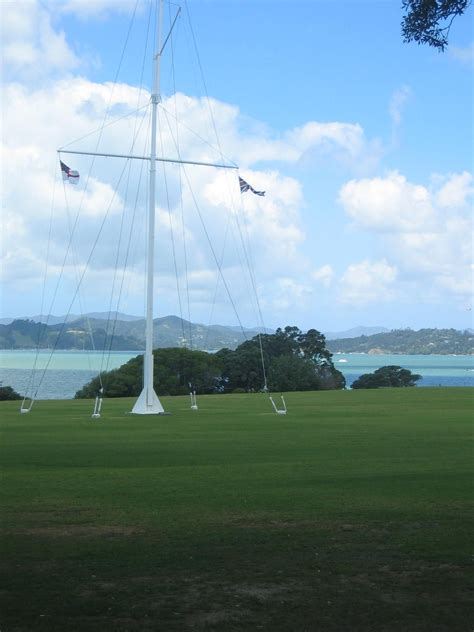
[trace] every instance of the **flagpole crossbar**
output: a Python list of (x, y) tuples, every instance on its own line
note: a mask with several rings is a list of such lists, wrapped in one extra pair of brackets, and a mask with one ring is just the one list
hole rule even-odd
[[(150, 156), (142, 156), (122, 154), (116, 154), (80, 151), (74, 150), (68, 150), (58, 149), (57, 152), (61, 153), (92, 156), (138, 160), (152, 161)], [(161, 162), (179, 164), (183, 164), (230, 169), (238, 169), (238, 165), (233, 165), (183, 160), (179, 159), (165, 158), (154, 157), (155, 162)]]

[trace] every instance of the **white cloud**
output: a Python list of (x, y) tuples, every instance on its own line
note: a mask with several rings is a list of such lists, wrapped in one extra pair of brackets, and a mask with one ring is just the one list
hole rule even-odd
[(295, 312), (295, 306), (304, 307), (308, 302), (313, 293), (313, 289), (309, 284), (301, 283), (290, 277), (280, 277), (275, 280), (275, 291), (269, 307), (278, 311), (288, 312), (292, 312), (293, 316)]
[(473, 179), (472, 175), (466, 171), (460, 174), (452, 174), (446, 178), (440, 178), (441, 187), (436, 193), (436, 202), (440, 207), (447, 208), (457, 208), (465, 206), (468, 202), (468, 198), (472, 195), (474, 190), (472, 185)]
[[(7, 85), (4, 90), (3, 180), (4, 184), (3, 199), (9, 219), (4, 255), (5, 279), (12, 281), (21, 275), (26, 278), (35, 269), (44, 269), (53, 190), (55, 194), (50, 273), (57, 276), (66, 256), (64, 278), (72, 283), (75, 266), (80, 272), (90, 257), (86, 282), (100, 278), (103, 287), (111, 288), (117, 241), (122, 231), (122, 254), (118, 257), (121, 265), (127, 240), (131, 236), (128, 278), (144, 265), (145, 196), (139, 197), (135, 223), (132, 231), (132, 215), (141, 164), (137, 161), (121, 175), (123, 161), (103, 158), (95, 159), (93, 175), (89, 176), (92, 159), (81, 156), (62, 154), (62, 160), (82, 174), (79, 187), (64, 186), (59, 176), (56, 148), (75, 137), (81, 137), (91, 130), (100, 129), (107, 109), (124, 114), (134, 109), (149, 96), (130, 86), (120, 85), (113, 88), (78, 78), (66, 78), (32, 90), (18, 84)], [(250, 194), (240, 196), (235, 172), (214, 171), (204, 168), (187, 168), (182, 173), (186, 241), (190, 290), (196, 300), (212, 302), (213, 288), (204, 292), (198, 288), (202, 274), (216, 278), (216, 267), (195, 205), (196, 201), (219, 260), (221, 256), (223, 234), (228, 230), (223, 269), (235, 293), (243, 275), (247, 277), (245, 293), (253, 286), (246, 267), (249, 261), (259, 272), (264, 297), (269, 305), (275, 291), (281, 295), (281, 284), (273, 284), (273, 277), (280, 276), (295, 280), (308, 270), (308, 262), (298, 253), (305, 238), (301, 223), (300, 210), (304, 203), (301, 185), (293, 178), (285, 177), (277, 171), (246, 170), (242, 174), (257, 188), (272, 192), (263, 198)], [(201, 137), (205, 134), (209, 107), (205, 101), (179, 94), (164, 104), (168, 111), (181, 110), (185, 125), (180, 131), (181, 156), (221, 162), (221, 158), (188, 129), (194, 129)], [(98, 132), (72, 145), (73, 149), (126, 153), (140, 121), (131, 116), (104, 129), (98, 146)], [(162, 197), (157, 213), (157, 284), (175, 285), (171, 242), (170, 216)], [(159, 166), (159, 191), (167, 187), (181, 286), (184, 287), (181, 207), (178, 194), (179, 174), (176, 168), (166, 166), (166, 184)], [(221, 130), (221, 141), (238, 160), (241, 150), (238, 109), (213, 101), (214, 118)], [(161, 126), (159, 149), (167, 156), (177, 156), (173, 135), (175, 127)], [(144, 154), (148, 121), (144, 120), (137, 137), (134, 153)], [(106, 222), (98, 245), (92, 253), (94, 241), (102, 222)], [(75, 216), (80, 211), (79, 223), (74, 228)], [(25, 246), (21, 250), (15, 246), (20, 239)], [(294, 295), (293, 287), (289, 281), (286, 287)], [(142, 182), (148, 178), (146, 164)], [(113, 191), (120, 180), (117, 196)], [(187, 189), (188, 179), (194, 194)], [(71, 240), (70, 253), (65, 252)]]
[(38, 80), (51, 73), (69, 71), (77, 67), (80, 63), (78, 58), (67, 42), (64, 32), (53, 28), (51, 16), (41, 3), (31, 0), (19, 0), (21, 1), (3, 3), (1, 9), (1, 35), (4, 72), (16, 81), (25, 78), (32, 80)]
[(74, 15), (83, 20), (100, 18), (103, 19), (114, 13), (131, 13), (137, 5), (137, 10), (142, 10), (145, 3), (137, 3), (136, 0), (56, 0), (53, 6), (62, 13), (69, 13)]
[(315, 281), (319, 283), (325, 287), (329, 287), (331, 285), (334, 275), (334, 271), (331, 265), (326, 264), (312, 272), (312, 277)]
[(380, 246), (388, 253), (400, 272), (398, 281), (406, 283), (416, 282), (418, 295), (428, 294), (441, 296), (446, 289), (461, 300), (466, 300), (472, 293), (472, 175), (466, 172), (433, 177), (429, 187), (408, 182), (404, 176), (394, 172), (385, 177), (350, 181), (340, 189), (339, 199), (348, 215), (357, 227), (380, 235)]
[(451, 45), (447, 49), (450, 57), (456, 60), (466, 64), (472, 67), (474, 60), (474, 42), (469, 45), (465, 47), (458, 47)]
[(310, 121), (304, 125), (289, 131), (285, 134), (284, 141), (294, 150), (287, 153), (296, 161), (330, 160), (358, 173), (370, 171), (378, 164), (383, 150), (379, 139), (368, 140), (362, 127), (358, 124), (338, 122), (331, 122), (325, 123)]
[(342, 187), (339, 193), (339, 200), (346, 212), (356, 225), (380, 232), (414, 232), (427, 229), (433, 217), (433, 211), (430, 193), (424, 186), (412, 184), (403, 176), (397, 172), (392, 172), (383, 178), (378, 177), (358, 180), (351, 180)]
[(397, 146), (399, 141), (398, 137), (399, 133), (399, 129), (402, 121), (402, 116), (405, 106), (412, 94), (411, 87), (404, 85), (392, 94), (389, 105), (389, 112), (392, 124), (392, 145)]
[(384, 259), (377, 261), (373, 261), (365, 260), (361, 262), (349, 265), (341, 278), (339, 300), (343, 303), (355, 305), (364, 305), (377, 302), (387, 302), (393, 300), (395, 296), (394, 285), (398, 272), (396, 267), (390, 264)]
[[(340, 122), (324, 122), (311, 121), (303, 125), (288, 130), (278, 135), (266, 127), (241, 115), (238, 107), (210, 99), (209, 106), (204, 102), (178, 93), (175, 102), (172, 98), (165, 105), (170, 114), (169, 117), (172, 122), (176, 111), (180, 117), (184, 113), (187, 119), (193, 120), (193, 110), (208, 121), (208, 127), (212, 130), (212, 123), (203, 105), (211, 109), (221, 142), (220, 146), (230, 147), (238, 148), (237, 155), (241, 168), (249, 168), (262, 161), (281, 163), (311, 162), (321, 160), (333, 162), (358, 173), (369, 171), (379, 162), (383, 150), (379, 139), (368, 140), (363, 129), (359, 124)], [(184, 130), (185, 137), (189, 140), (193, 139), (188, 130)]]
[(401, 121), (402, 112), (405, 105), (411, 95), (411, 90), (408, 86), (404, 85), (393, 93), (390, 100), (389, 109), (390, 116), (392, 120), (392, 123), (396, 126), (400, 125)]
[(361, 126), (357, 124), (339, 123), (338, 122), (322, 123), (311, 121), (300, 127), (295, 128), (286, 134), (288, 141), (301, 152), (306, 152), (317, 146), (337, 146), (345, 149), (353, 156), (359, 154), (365, 142), (364, 136), (364, 132)]
[[(302, 215), (305, 203), (301, 182), (284, 174), (281, 165), (341, 165), (358, 176), (374, 172), (384, 151), (380, 140), (368, 137), (360, 123), (310, 121), (280, 133), (245, 117), (235, 105), (178, 94), (165, 100), (166, 113), (160, 113), (159, 150), (168, 156), (176, 156), (176, 126), (172, 113), (177, 112), (184, 125), (179, 128), (180, 153), (183, 158), (220, 162), (220, 153), (201, 141), (216, 124), (221, 147), (242, 167), (242, 174), (255, 188), (269, 191), (264, 198), (239, 193), (234, 173), (186, 170), (193, 192), (183, 191), (189, 286), (192, 300), (209, 305), (214, 300), (214, 287), (220, 283), (216, 305), (224, 294), (200, 219), (201, 213), (230, 287), (243, 302), (252, 293), (254, 280), (245, 269), (250, 261), (258, 277), (261, 302), (279, 320), (278, 312), (293, 315), (296, 306), (309, 305), (316, 288), (320, 294), (334, 292), (335, 271), (329, 263), (316, 268), (301, 252), (306, 238)], [(39, 284), (44, 269), (54, 177), (58, 175), (56, 148), (102, 127), (106, 113), (112, 118), (126, 115), (148, 101), (150, 94), (127, 84), (100, 84), (69, 74), (83, 65), (60, 25), (65, 13), (77, 19), (106, 19), (114, 12), (132, 12), (136, 2), (109, 0), (64, 0), (51, 2), (21, 1), (2, 5), (2, 44), (6, 83), (2, 94), (3, 112), (2, 183), (4, 249), (3, 275), (11, 291), (29, 291)], [(380, 178), (351, 179), (339, 192), (339, 200), (356, 228), (376, 233), (388, 258), (352, 263), (340, 279), (343, 303), (362, 305), (399, 296), (400, 284), (418, 278), (419, 284), (465, 296), (471, 277), (470, 222), (467, 215), (473, 177), (467, 173), (437, 176), (429, 186), (413, 183), (396, 171)], [(57, 183), (49, 271), (56, 279), (61, 272), (71, 287), (91, 255), (87, 279), (97, 297), (102, 298), (113, 282), (115, 260), (121, 268), (125, 252), (117, 256), (116, 244), (121, 234), (122, 248), (132, 236), (125, 281), (130, 296), (142, 295), (146, 198), (137, 196), (136, 217), (132, 219), (135, 191), (141, 175), (138, 162), (122, 176), (118, 161), (97, 158), (93, 175), (89, 180), (90, 158), (68, 155), (66, 162), (81, 172), (81, 186), (66, 188), (68, 203), (61, 182)], [(158, 190), (168, 192), (170, 212), (161, 201), (157, 213), (157, 291), (167, 297), (176, 284), (170, 244), (172, 226), (178, 260), (178, 283), (185, 288), (179, 172), (168, 165), (166, 184), (161, 174)], [(134, 154), (146, 153), (148, 120), (131, 116), (74, 144), (75, 149), (128, 153), (135, 133)], [(392, 97), (389, 108), (394, 130), (399, 126), (411, 90), (403, 85)], [(77, 210), (82, 210), (69, 254), (64, 261)], [(103, 220), (102, 239), (91, 256), (92, 243)], [(113, 193), (118, 180), (122, 182), (116, 197)], [(273, 163), (273, 169), (262, 168), (265, 161)]]

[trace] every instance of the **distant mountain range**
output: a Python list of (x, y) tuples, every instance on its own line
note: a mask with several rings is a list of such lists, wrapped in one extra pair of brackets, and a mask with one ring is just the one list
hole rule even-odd
[[(28, 319), (16, 319), (6, 324), (0, 324), (0, 349), (29, 349), (36, 348), (39, 340), (40, 348), (50, 348), (80, 350), (102, 349), (140, 351), (144, 349), (145, 331), (145, 319), (127, 316), (128, 320), (108, 318), (108, 314), (92, 313), (82, 317), (77, 317), (72, 321), (69, 316), (66, 323), (65, 317), (51, 317), (48, 324), (45, 323), (46, 317), (39, 316)], [(168, 316), (154, 319), (153, 344), (155, 348), (180, 347), (211, 351), (215, 351), (225, 347), (234, 349), (245, 340), (254, 337), (260, 330), (252, 328), (238, 328), (215, 325), (208, 326), (192, 323), (175, 316)]]
[[(117, 312), (110, 317), (108, 313), (94, 312), (83, 316), (72, 315), (55, 317), (37, 316), (26, 319), (5, 319), (0, 326), (0, 349), (35, 349), (40, 341), (40, 347), (73, 350), (109, 349), (113, 350), (144, 351), (145, 319)], [(325, 332), (328, 349), (334, 353), (355, 353), (448, 354), (474, 354), (474, 335), (471, 329), (461, 332), (454, 329), (423, 329), (416, 331), (410, 329), (392, 330), (382, 327), (357, 327), (341, 332)], [(182, 347), (208, 351), (216, 351), (225, 347), (234, 349), (245, 340), (253, 337), (259, 333), (259, 328), (240, 328), (231, 326), (195, 324), (173, 315), (154, 319), (153, 344), (155, 348)], [(267, 328), (264, 333), (274, 333)]]
[(11, 323), (15, 320), (29, 320), (38, 323), (46, 323), (49, 325), (61, 324), (67, 322), (73, 322), (83, 318), (88, 318), (102, 320), (109, 320), (134, 321), (143, 320), (143, 317), (130, 315), (120, 312), (107, 312), (91, 312), (83, 315), (73, 314), (57, 316), (51, 315), (46, 315), (24, 316), (12, 318), (0, 318), (0, 324), (7, 325)]
[(383, 327), (370, 327), (358, 326), (345, 331), (333, 332), (323, 332), (327, 340), (339, 339), (344, 338), (353, 338), (365, 335), (366, 336), (391, 331), (387, 328)]
[[(27, 316), (15, 318), (6, 318), (0, 319), (0, 325), (9, 325), (15, 320), (28, 320), (37, 323), (46, 323), (49, 325), (55, 325), (65, 323), (70, 323), (88, 319), (92, 321), (97, 320), (101, 321), (114, 320), (126, 322), (133, 322), (140, 323), (139, 326), (143, 327), (144, 318), (119, 312), (102, 312), (93, 312), (82, 315), (72, 314), (59, 316), (49, 315), (43, 315)], [(383, 332), (388, 332), (389, 329), (382, 327), (369, 327), (359, 326), (347, 330), (336, 332), (323, 332), (327, 340), (343, 338), (351, 338), (363, 335), (370, 335)], [(222, 330), (227, 330), (241, 334), (241, 328), (237, 326), (225, 326), (215, 325)], [(245, 331), (258, 333), (258, 329), (251, 329), (245, 330)], [(187, 321), (183, 321), (187, 328), (189, 328)], [(267, 329), (267, 333), (272, 333), (272, 329)], [(167, 318), (179, 318), (174, 316), (168, 316)], [(205, 327), (202, 324), (197, 327)]]
[(410, 329), (402, 329), (370, 335), (328, 341), (327, 346), (332, 353), (358, 353), (381, 354), (438, 354), (442, 355), (453, 354), (474, 354), (474, 334), (472, 330), (460, 331), (453, 329), (421, 329), (417, 331)]

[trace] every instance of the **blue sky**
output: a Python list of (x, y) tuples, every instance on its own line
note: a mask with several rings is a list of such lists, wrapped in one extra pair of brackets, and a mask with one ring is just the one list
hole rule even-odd
[[(400, 2), (384, 1), (239, 2), (192, 0), (185, 7), (173, 40), (175, 82), (171, 71), (170, 56), (163, 61), (162, 92), (165, 107), (180, 107), (187, 125), (215, 143), (199, 69), (201, 64), (223, 153), (240, 165), (242, 174), (256, 188), (268, 191), (261, 200), (248, 193), (238, 208), (248, 241), (262, 311), (266, 326), (295, 325), (333, 331), (359, 325), (396, 327), (472, 327), (472, 131), (473, 9), (454, 21), (447, 52), (402, 42)], [(98, 229), (113, 182), (100, 173), (84, 195), (85, 177), (75, 192), (57, 192), (53, 235), (48, 235), (56, 148), (101, 125), (135, 2), (68, 0), (52, 2), (3, 2), (2, 58), (3, 170), (2, 318), (40, 312), (46, 254), (49, 245), (47, 285), (44, 302), (55, 314), (80, 311), (79, 298), (71, 305), (75, 285), (86, 264), (91, 237)], [(173, 269), (178, 268), (182, 315), (195, 321), (237, 324), (196, 217), (189, 214), (186, 277), (182, 262), (172, 262), (172, 237), (179, 252), (179, 205), (170, 192), (175, 233), (170, 233), (166, 211), (159, 205), (156, 316), (179, 312)], [(111, 303), (106, 288), (119, 286), (112, 276), (112, 237), (126, 213), (125, 192), (111, 204), (115, 223), (88, 270), (80, 293), (86, 311), (106, 311)], [(129, 112), (146, 91), (138, 89), (149, 2), (140, 2), (118, 79), (122, 87), (111, 94), (115, 112)], [(216, 251), (222, 247), (228, 225), (225, 215), (224, 177), (212, 174), (208, 185), (197, 175), (193, 181)], [(257, 323), (237, 237), (231, 253), (223, 255), (223, 271), (243, 323), (250, 326)], [(136, 244), (119, 309), (134, 314), (143, 314), (142, 284), (143, 248)], [(60, 211), (79, 203), (85, 194), (83, 235), (79, 232), (63, 271), (62, 249), (69, 236)], [(122, 128), (112, 127), (100, 142), (116, 150), (124, 140)], [(89, 163), (71, 158), (72, 166), (86, 174)], [(187, 18), (189, 12), (199, 55), (197, 63)], [(200, 156), (199, 149), (191, 140), (181, 151)], [(175, 84), (181, 98), (172, 101)], [(149, 88), (150, 70), (144, 74)]]

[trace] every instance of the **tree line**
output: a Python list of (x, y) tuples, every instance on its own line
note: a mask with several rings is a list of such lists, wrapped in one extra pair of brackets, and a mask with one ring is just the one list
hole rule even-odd
[[(283, 329), (279, 328), (274, 334), (262, 334), (244, 342), (234, 350), (225, 348), (215, 353), (179, 348), (158, 349), (154, 351), (154, 386), (158, 395), (186, 395), (191, 389), (203, 394), (236, 392), (281, 391), (291, 391), (341, 389), (345, 387), (345, 379), (342, 373), (335, 368), (323, 334), (313, 328), (305, 332), (293, 326), (288, 326)], [(143, 357), (140, 355), (132, 359), (120, 368), (107, 372), (92, 380), (76, 393), (75, 398), (95, 398), (103, 384), (106, 397), (138, 396), (142, 386)]]

